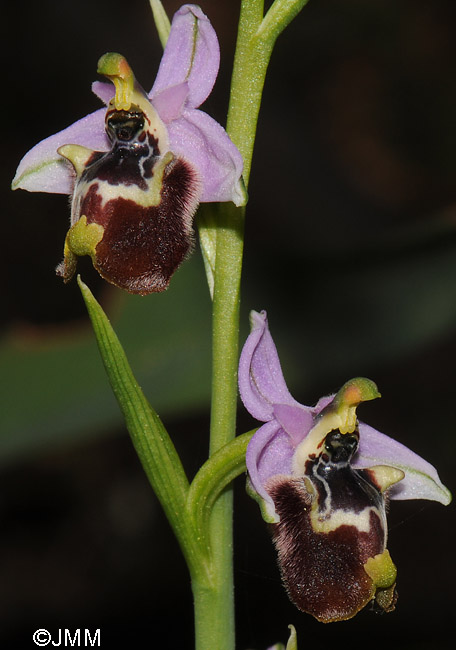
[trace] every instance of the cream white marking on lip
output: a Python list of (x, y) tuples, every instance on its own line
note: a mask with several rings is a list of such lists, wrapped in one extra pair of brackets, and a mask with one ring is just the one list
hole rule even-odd
[(120, 198), (131, 201), (144, 208), (158, 206), (161, 201), (161, 192), (163, 184), (163, 176), (166, 168), (175, 158), (171, 152), (168, 152), (158, 160), (153, 168), (153, 174), (151, 178), (145, 180), (148, 185), (148, 190), (143, 190), (135, 184), (112, 184), (107, 181), (96, 178), (89, 181), (80, 180), (78, 185), (77, 192), (75, 192), (72, 209), (72, 225), (79, 219), (81, 208), (81, 203), (87, 195), (92, 186), (97, 186), (97, 194), (101, 199), (101, 209), (103, 209), (110, 200), (114, 200)]

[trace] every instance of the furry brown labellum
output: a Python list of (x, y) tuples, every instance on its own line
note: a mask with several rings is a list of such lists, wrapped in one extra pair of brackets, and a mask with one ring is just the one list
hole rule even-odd
[(64, 145), (58, 152), (73, 164), (76, 174), (72, 203), (71, 227), (66, 238), (64, 260), (56, 272), (68, 282), (74, 274), (77, 256), (90, 255), (95, 267), (102, 277), (117, 286), (130, 292), (144, 295), (166, 289), (172, 275), (192, 248), (193, 238), (192, 220), (199, 201), (200, 189), (197, 173), (191, 165), (168, 150), (168, 138), (166, 128), (149, 102), (144, 92), (136, 83), (126, 61), (119, 55), (106, 55), (100, 60), (99, 69), (116, 83), (116, 95), (108, 108), (105, 123), (112, 149), (106, 152), (97, 152), (78, 145)]
[(326, 436), (321, 453), (312, 455), (306, 462), (303, 476), (295, 477), (276, 476), (270, 480), (267, 489), (273, 499), (280, 522), (271, 526), (282, 576), (290, 598), (298, 608), (325, 622), (338, 621), (351, 618), (373, 599), (382, 610), (387, 611), (394, 609), (396, 598), (395, 586), (396, 570), (386, 549), (387, 535), (384, 490), (391, 482), (391, 476), (385, 477), (390, 468), (379, 467), (366, 470), (356, 470), (351, 467), (350, 461), (358, 446), (358, 431), (346, 434), (333, 430)]

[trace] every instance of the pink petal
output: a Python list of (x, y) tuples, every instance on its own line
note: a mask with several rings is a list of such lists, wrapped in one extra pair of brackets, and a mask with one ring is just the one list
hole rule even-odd
[(156, 79), (151, 92), (152, 97), (169, 87), (188, 82), (189, 91), (186, 105), (190, 108), (195, 108), (201, 105), (210, 93), (217, 77), (220, 56), (218, 40), (215, 31), (207, 18), (197, 5), (184, 5), (175, 14), (172, 22), (170, 34), (167, 42)]
[(104, 82), (98, 81), (92, 82), (92, 92), (107, 106), (115, 94), (115, 86), (111, 83)]
[(237, 205), (245, 204), (245, 196), (240, 179), (242, 172), (243, 162), (239, 152), (222, 127), (212, 118), (204, 112), (197, 110), (184, 110), (182, 117), (168, 124), (169, 141), (171, 151), (185, 158), (197, 169), (204, 184), (201, 202), (233, 201)]
[(241, 354), (239, 366), (239, 387), (241, 398), (246, 408), (252, 416), (261, 421), (266, 421), (274, 418), (274, 406), (278, 404), (286, 404), (298, 407), (302, 407), (293, 398), (287, 388), (282, 372), (276, 348), (268, 328), (266, 311), (260, 313), (252, 311), (250, 315), (251, 323), (251, 333), (247, 339)]
[(317, 413), (315, 410), (303, 405), (276, 404), (273, 409), (274, 417), (290, 437), (293, 447), (297, 447), (301, 441), (305, 438), (314, 425), (314, 417)]
[[(150, 92), (149, 99), (159, 114), (160, 118), (167, 124), (172, 121), (180, 117), (189, 92), (188, 82), (185, 82), (169, 87), (152, 96)], [(114, 84), (97, 81), (92, 83), (92, 90), (107, 106), (115, 94)]]
[(438, 501), (447, 506), (451, 500), (451, 493), (442, 483), (435, 468), (421, 457), (402, 444), (369, 426), (361, 422), (359, 426), (360, 436), (360, 444), (358, 453), (354, 459), (353, 466), (358, 468), (369, 467), (376, 465), (387, 465), (402, 469), (405, 473), (405, 478), (392, 488), (389, 494), (392, 499), (402, 500), (409, 499), (425, 499)]
[(246, 464), (252, 486), (257, 493), (267, 503), (267, 512), (272, 518), (276, 519), (274, 504), (264, 486), (268, 479), (278, 474), (291, 475), (291, 461), (294, 449), (291, 444), (289, 436), (282, 430), (277, 421), (273, 420), (263, 425), (255, 434), (249, 443), (246, 454)]
[(189, 88), (188, 82), (184, 82), (168, 88), (154, 95), (152, 100), (152, 94), (150, 98), (161, 119), (167, 124), (174, 120), (178, 119), (181, 115), (184, 108), (184, 105), (188, 96)]
[(105, 110), (101, 109), (90, 114), (63, 130), (38, 143), (24, 156), (19, 165), (12, 183), (13, 189), (21, 188), (30, 191), (37, 191), (54, 193), (71, 194), (73, 189), (74, 178), (72, 166), (57, 153), (57, 149), (64, 144), (79, 144), (98, 151), (105, 151), (109, 149), (109, 141), (105, 133), (104, 126)]

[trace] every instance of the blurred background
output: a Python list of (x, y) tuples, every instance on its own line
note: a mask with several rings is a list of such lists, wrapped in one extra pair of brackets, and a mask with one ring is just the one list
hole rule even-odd
[[(355, 375), (375, 379), (384, 397), (361, 408), (361, 418), (407, 445), (436, 465), (444, 483), (454, 491), (456, 352), (456, 4), (449, 0), (312, 0), (277, 42), (270, 66), (258, 128), (247, 216), (241, 340), (247, 335), (249, 309), (266, 309), (290, 390), (302, 403), (311, 404)], [(65, 286), (53, 271), (61, 256), (69, 218), (68, 197), (8, 190), (20, 157), (34, 144), (100, 106), (90, 89), (98, 59), (106, 50), (123, 52), (146, 90), (151, 87), (162, 54), (147, 0), (43, 1), (12, 4), (3, 26), (7, 64), (4, 69), (2, 184), (3, 213), (0, 411), (0, 648), (31, 648), (34, 629), (101, 628), (102, 648), (143, 643), (166, 650), (192, 647), (193, 620), (187, 571), (167, 523), (137, 461), (104, 374), (76, 283)], [(391, 503), (389, 550), (399, 569), (397, 610), (384, 616), (365, 610), (352, 621), (324, 626), (293, 608), (281, 586), (272, 545), (256, 504), (245, 496), (243, 477), (236, 480), (235, 538), (238, 648), (260, 650), (288, 636), (287, 624), (295, 624), (301, 648), (338, 642), (351, 647), (452, 648), (455, 524), (454, 507), (423, 501)], [(191, 478), (207, 456), (210, 366), (210, 306), (199, 249), (173, 278), (169, 292), (145, 298), (124, 295), (100, 281), (85, 258), (78, 268), (112, 320), (139, 381), (173, 437)], [(205, 110), (224, 124), (239, 7), (235, 0), (200, 0), (221, 42), (221, 72)], [(256, 424), (240, 408), (239, 433)], [(181, 4), (176, 0), (163, 1), (170, 16)]]

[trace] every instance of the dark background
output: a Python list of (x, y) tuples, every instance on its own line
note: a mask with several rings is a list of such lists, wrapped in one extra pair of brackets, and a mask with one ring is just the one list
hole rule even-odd
[[(449, 0), (313, 0), (279, 39), (270, 66), (258, 128), (247, 217), (242, 324), (245, 339), (249, 310), (266, 308), (287, 380), (295, 397), (309, 405), (353, 376), (364, 375), (377, 381), (383, 399), (362, 407), (361, 418), (411, 447), (438, 467), (443, 482), (454, 490), (456, 354), (456, 47), (456, 5)], [(33, 144), (100, 106), (90, 89), (99, 56), (106, 51), (124, 52), (142, 85), (150, 89), (162, 53), (146, 0), (44, 1), (12, 4), (3, 22), (5, 55), (2, 101), (2, 276), (0, 428), (0, 648), (31, 648), (34, 629), (101, 628), (102, 648), (144, 644), (165, 649), (192, 648), (191, 594), (186, 569), (167, 524), (136, 459), (105, 379), (76, 285), (63, 286), (52, 270), (60, 260), (68, 219), (67, 197), (9, 191), (9, 184), (20, 158)], [(236, 482), (235, 540), (238, 647), (260, 650), (287, 637), (287, 624), (295, 623), (300, 648), (337, 642), (350, 647), (452, 648), (455, 569), (453, 554), (455, 539), (454, 508), (424, 501), (391, 503), (389, 549), (398, 569), (399, 601), (395, 613), (381, 616), (366, 610), (349, 622), (325, 626), (293, 609), (281, 586), (268, 533), (240, 478)], [(178, 273), (165, 297), (127, 298), (100, 282), (84, 259), (79, 269), (111, 316), (148, 396), (163, 418), (191, 477), (206, 458), (209, 396), (210, 308), (198, 249)], [(201, 3), (218, 33), (222, 52), (221, 73), (205, 109), (224, 123), (239, 2), (206, 0)], [(240, 409), (239, 433), (255, 425)], [(164, 1), (170, 16), (181, 3)]]

